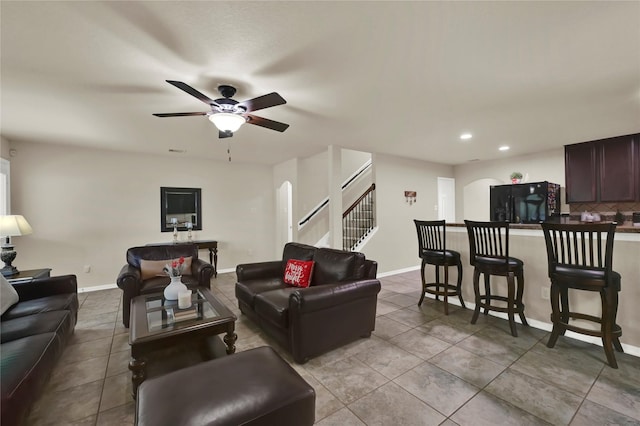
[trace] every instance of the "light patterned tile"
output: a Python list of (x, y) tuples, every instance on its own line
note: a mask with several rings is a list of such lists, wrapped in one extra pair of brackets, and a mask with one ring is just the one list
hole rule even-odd
[(482, 391), (476, 395), (461, 408), (451, 416), (451, 420), (460, 425), (489, 426), (502, 425), (525, 426), (535, 426), (550, 425), (547, 422), (500, 399), (489, 393)]
[(395, 379), (394, 382), (429, 405), (445, 415), (449, 416), (470, 399), (480, 390), (478, 388), (466, 382), (452, 374), (429, 363), (424, 363)]
[(429, 359), (429, 362), (480, 388), (484, 387), (502, 372), (506, 368), (487, 359), (474, 354), (454, 345), (448, 349)]
[(413, 329), (396, 336), (389, 340), (392, 343), (397, 345), (403, 349), (424, 360), (427, 360), (450, 347), (451, 344), (438, 339), (423, 332), (418, 329)]
[(508, 402), (517, 407), (553, 424), (568, 424), (578, 409), (583, 399), (573, 394), (548, 384), (540, 380), (508, 368), (486, 387), (486, 391)]
[(438, 425), (444, 421), (446, 417), (393, 382), (390, 382), (361, 398), (348, 406), (366, 425), (398, 425), (407, 426)]

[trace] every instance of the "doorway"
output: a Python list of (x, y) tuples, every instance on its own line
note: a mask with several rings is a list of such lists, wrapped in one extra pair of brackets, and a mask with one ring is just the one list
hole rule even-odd
[(451, 223), (455, 223), (455, 179), (453, 178), (437, 177), (438, 199), (438, 220), (445, 220)]

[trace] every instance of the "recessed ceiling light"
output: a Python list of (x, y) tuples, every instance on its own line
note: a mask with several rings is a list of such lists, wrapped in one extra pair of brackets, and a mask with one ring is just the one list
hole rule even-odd
[(500, 146), (499, 149), (501, 151), (506, 151), (510, 149), (510, 147), (505, 145), (506, 146)]
[(472, 138), (472, 134), (470, 133), (464, 133), (460, 135), (460, 139), (463, 140), (467, 140)]

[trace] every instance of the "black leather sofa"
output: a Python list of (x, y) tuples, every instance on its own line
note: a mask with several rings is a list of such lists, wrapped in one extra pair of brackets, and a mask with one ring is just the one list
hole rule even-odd
[(31, 405), (41, 393), (55, 365), (74, 331), (78, 312), (77, 281), (74, 275), (62, 276), (38, 279), (13, 285), (19, 296), (19, 301), (5, 312), (0, 318), (0, 330), (1, 344), (0, 351), (1, 425), (6, 426), (20, 425), (24, 423)]
[[(183, 243), (151, 245), (129, 248), (126, 254), (127, 264), (123, 266), (117, 277), (117, 286), (123, 290), (123, 325), (128, 328), (130, 323), (130, 300), (138, 295), (162, 292), (170, 281), (169, 277), (161, 273), (162, 266), (169, 260), (184, 257), (190, 262), (190, 267), (183, 275), (181, 281), (191, 289), (200, 286), (210, 288), (210, 281), (215, 271), (213, 265), (203, 260), (198, 258), (198, 248), (195, 244)], [(150, 270), (155, 268), (158, 274), (145, 274), (143, 262), (147, 265)]]
[[(293, 355), (294, 362), (303, 363), (314, 357), (362, 337), (369, 337), (375, 326), (377, 295), (382, 287), (376, 278), (377, 262), (366, 259), (362, 253), (315, 247), (298, 243), (287, 243), (284, 248), (282, 260), (238, 265), (236, 269), (237, 279), (235, 292), (240, 310), (257, 324)], [(310, 286), (306, 288), (294, 287), (284, 283), (283, 278), (288, 259), (311, 260), (315, 262)]]

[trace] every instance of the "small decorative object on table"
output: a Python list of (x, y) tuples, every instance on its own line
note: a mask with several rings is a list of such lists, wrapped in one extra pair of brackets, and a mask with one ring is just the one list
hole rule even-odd
[(514, 184), (520, 183), (523, 176), (522, 173), (518, 172), (512, 172), (510, 176), (511, 182)]
[(185, 261), (184, 257), (180, 257), (178, 260), (174, 260), (169, 264), (165, 265), (163, 271), (170, 277), (171, 281), (169, 285), (164, 289), (164, 298), (167, 300), (178, 300), (178, 295), (180, 291), (188, 290), (187, 289), (186, 285), (181, 282), (181, 278), (184, 267), (184, 263)]
[(178, 226), (177, 218), (171, 218), (171, 222), (173, 226), (173, 242), (176, 243), (178, 242), (178, 237), (177, 224)]
[(187, 233), (188, 241), (191, 242), (192, 240), (192, 235), (193, 223), (191, 222), (186, 222), (186, 227), (188, 232)]
[(625, 215), (618, 210), (614, 217), (615, 221), (618, 225), (619, 226), (624, 224), (625, 220)]

